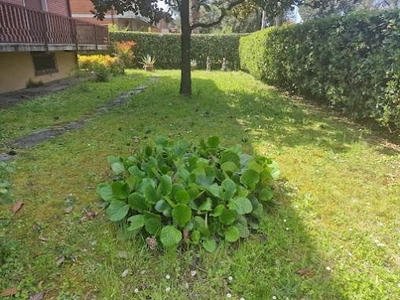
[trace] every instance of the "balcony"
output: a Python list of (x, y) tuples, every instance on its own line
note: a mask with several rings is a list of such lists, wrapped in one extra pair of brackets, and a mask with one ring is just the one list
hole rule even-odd
[(46, 12), (32, 10), (21, 6), (5, 3), (0, 0), (0, 52), (31, 51), (81, 50), (107, 50), (108, 46), (108, 29), (105, 27)]

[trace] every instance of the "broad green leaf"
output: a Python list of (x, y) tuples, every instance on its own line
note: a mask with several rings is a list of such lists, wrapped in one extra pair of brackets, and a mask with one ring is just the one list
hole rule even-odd
[(264, 169), (260, 164), (259, 165), (255, 159), (253, 159), (248, 162), (248, 168), (254, 170), (258, 173), (261, 173)]
[(203, 166), (205, 167), (199, 167), (195, 169), (192, 173), (192, 174), (196, 175), (196, 183), (199, 185), (204, 187), (208, 187), (213, 184), (216, 175), (214, 169), (208, 166)]
[(227, 162), (226, 162), (221, 165), (221, 169), (226, 172), (234, 173), (235, 172), (238, 170), (238, 166), (234, 163), (229, 161)]
[(150, 234), (155, 235), (158, 233), (161, 228), (161, 220), (159, 216), (154, 216), (150, 217), (146, 216), (145, 223), (145, 227), (146, 231)]
[(188, 192), (190, 196), (190, 200), (193, 200), (199, 197), (203, 192), (204, 191), (200, 191), (199, 187), (196, 184), (192, 183), (193, 184), (189, 184), (189, 187)]
[(211, 148), (217, 148), (219, 146), (220, 142), (220, 140), (218, 136), (212, 136), (214, 137), (209, 137), (207, 140), (207, 146)]
[(188, 192), (185, 190), (179, 190), (175, 195), (175, 200), (179, 203), (183, 204), (187, 204), (190, 200), (190, 196)]
[(153, 204), (157, 203), (158, 200), (160, 200), (160, 197), (156, 190), (151, 184), (147, 184), (144, 188), (144, 194), (146, 201)]
[(274, 192), (271, 187), (267, 187), (263, 189), (262, 189), (259, 194), (259, 199), (263, 201), (268, 201), (272, 199), (274, 194)]
[(186, 205), (182, 204), (178, 204), (173, 208), (172, 213), (173, 220), (175, 221), (178, 226), (182, 227), (188, 222), (189, 222), (192, 216), (192, 211), (190, 207)]
[(236, 186), (235, 182), (228, 178), (224, 180), (221, 185), (223, 188), (224, 190), (222, 199), (223, 198), (224, 200), (228, 200), (232, 198), (236, 193)]
[(135, 176), (141, 178), (145, 177), (145, 172), (141, 171), (137, 166), (133, 166), (129, 168), (128, 171), (132, 176)]
[(193, 244), (197, 245), (199, 242), (201, 237), (201, 233), (197, 230), (195, 230), (191, 232), (190, 238)]
[(130, 190), (129, 185), (123, 182), (119, 181), (116, 181), (111, 184), (112, 192), (115, 198), (118, 199), (124, 199), (128, 198)]
[(224, 209), (220, 215), (219, 214), (219, 219), (221, 223), (225, 225), (229, 225), (233, 223), (236, 219), (236, 212), (232, 210)]
[(173, 198), (174, 198), (176, 193), (181, 190), (185, 190), (185, 187), (181, 184), (174, 184), (172, 187), (171, 193), (172, 197)]
[(231, 199), (228, 204), (228, 207), (232, 210), (236, 211), (237, 213), (241, 215), (250, 213), (252, 211), (253, 207), (251, 202), (248, 198), (240, 197), (236, 197), (238, 198)]
[(155, 205), (155, 210), (159, 212), (163, 212), (167, 210), (171, 210), (171, 208), (169, 204), (163, 199), (159, 200)]
[(213, 184), (207, 187), (207, 190), (214, 196), (218, 198), (221, 198), (221, 187), (216, 183)]
[(238, 185), (238, 196), (241, 197), (247, 197), (249, 193), (249, 191), (247, 189), (240, 185)]
[(217, 248), (216, 243), (216, 241), (215, 240), (210, 238), (211, 239), (207, 239), (202, 242), (202, 244), (204, 248), (207, 252), (211, 252), (209, 253), (215, 252), (216, 248)]
[(133, 191), (135, 188), (137, 180), (137, 178), (133, 176), (129, 177), (128, 177), (125, 182), (126, 182), (126, 185), (127, 183), (129, 187), (129, 191)]
[(224, 164), (228, 162), (233, 163), (237, 168), (240, 167), (240, 159), (239, 155), (235, 153), (230, 151), (227, 151), (222, 154), (220, 161), (221, 164)]
[(107, 216), (109, 217), (110, 221), (115, 222), (120, 221), (125, 218), (129, 211), (130, 207), (126, 202), (118, 200), (116, 200), (111, 202), (107, 209)]
[(114, 200), (116, 200), (116, 198), (113, 193), (111, 185), (106, 183), (102, 183), (98, 185), (96, 191), (102, 199), (106, 201), (111, 202)]
[(246, 224), (243, 224), (239, 223), (234, 226), (238, 229), (240, 237), (243, 238), (248, 238), (250, 234), (250, 232), (247, 226), (247, 221)]
[(207, 198), (204, 202), (201, 203), (198, 209), (201, 211), (212, 211), (212, 207), (213, 203), (211, 198)]
[(141, 213), (148, 210), (149, 208), (147, 203), (143, 195), (140, 194), (135, 192), (136, 193), (132, 193), (128, 198), (128, 203), (130, 204), (131, 208)]
[(258, 219), (262, 218), (263, 216), (263, 207), (261, 203), (256, 199), (252, 199), (251, 202), (252, 202), (253, 210), (251, 213), (252, 215)]
[(132, 231), (134, 231), (142, 228), (145, 224), (145, 216), (141, 214), (137, 214), (139, 215), (135, 215), (129, 218), (128, 217), (128, 222), (130, 222), (130, 225), (127, 230)]
[(280, 175), (280, 171), (277, 163), (276, 162), (272, 162), (269, 166), (269, 167), (271, 170), (271, 174), (274, 180), (278, 180)]
[(167, 175), (163, 175), (162, 177), (161, 175), (160, 182), (158, 188), (160, 194), (164, 196), (166, 196), (170, 194), (172, 190), (172, 182), (171, 177)]
[(241, 168), (246, 168), (249, 160), (250, 160), (254, 157), (248, 154), (244, 153), (240, 155), (240, 164)]
[(112, 163), (111, 167), (113, 172), (117, 175), (121, 174), (126, 171), (125, 167), (124, 166), (121, 162), (114, 162), (116, 163)]
[(182, 233), (178, 229), (173, 226), (170, 225), (168, 226), (163, 227), (160, 233), (160, 240), (164, 247), (169, 248), (176, 247), (182, 239)]
[(260, 178), (258, 173), (254, 170), (250, 169), (246, 169), (243, 173), (240, 180), (244, 185), (246, 185), (249, 189), (254, 190), (254, 189)]
[(224, 231), (225, 240), (232, 243), (237, 241), (240, 237), (240, 234), (238, 228), (234, 226), (229, 226), (231, 227), (226, 228), (225, 233)]
[(220, 204), (218, 205), (214, 208), (214, 210), (212, 214), (209, 214), (214, 217), (219, 217), (225, 209), (224, 205)]

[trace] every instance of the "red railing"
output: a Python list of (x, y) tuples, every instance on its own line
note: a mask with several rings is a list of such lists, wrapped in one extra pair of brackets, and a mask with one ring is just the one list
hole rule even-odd
[(0, 1), (0, 43), (44, 44), (46, 46), (55, 44), (60, 45), (64, 44), (73, 45), (95, 45), (97, 50), (98, 45), (108, 45), (108, 28), (80, 21), (67, 17), (46, 12), (32, 10), (21, 6), (5, 3)]

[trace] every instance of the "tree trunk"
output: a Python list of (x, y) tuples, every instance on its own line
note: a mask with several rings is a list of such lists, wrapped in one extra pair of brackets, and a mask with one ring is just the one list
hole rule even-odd
[(266, 28), (266, 24), (267, 20), (266, 11), (264, 10), (262, 10), (262, 17), (261, 26), (261, 30)]
[(182, 29), (181, 38), (181, 77), (180, 90), (180, 94), (190, 96), (192, 92), (191, 85), (191, 81), (190, 58), (190, 37), (191, 31), (189, 17), (190, 16), (189, 11), (189, 0), (182, 0), (180, 9), (181, 23), (181, 31)]

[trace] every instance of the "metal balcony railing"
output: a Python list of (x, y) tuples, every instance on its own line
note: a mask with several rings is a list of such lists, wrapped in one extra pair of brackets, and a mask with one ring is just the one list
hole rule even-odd
[(0, 1), (0, 44), (40, 44), (45, 46), (47, 51), (50, 45), (74, 45), (77, 50), (80, 45), (93, 45), (97, 50), (100, 45), (108, 45), (108, 28), (86, 22), (76, 20), (72, 18), (46, 12), (33, 10), (20, 6), (7, 3)]

